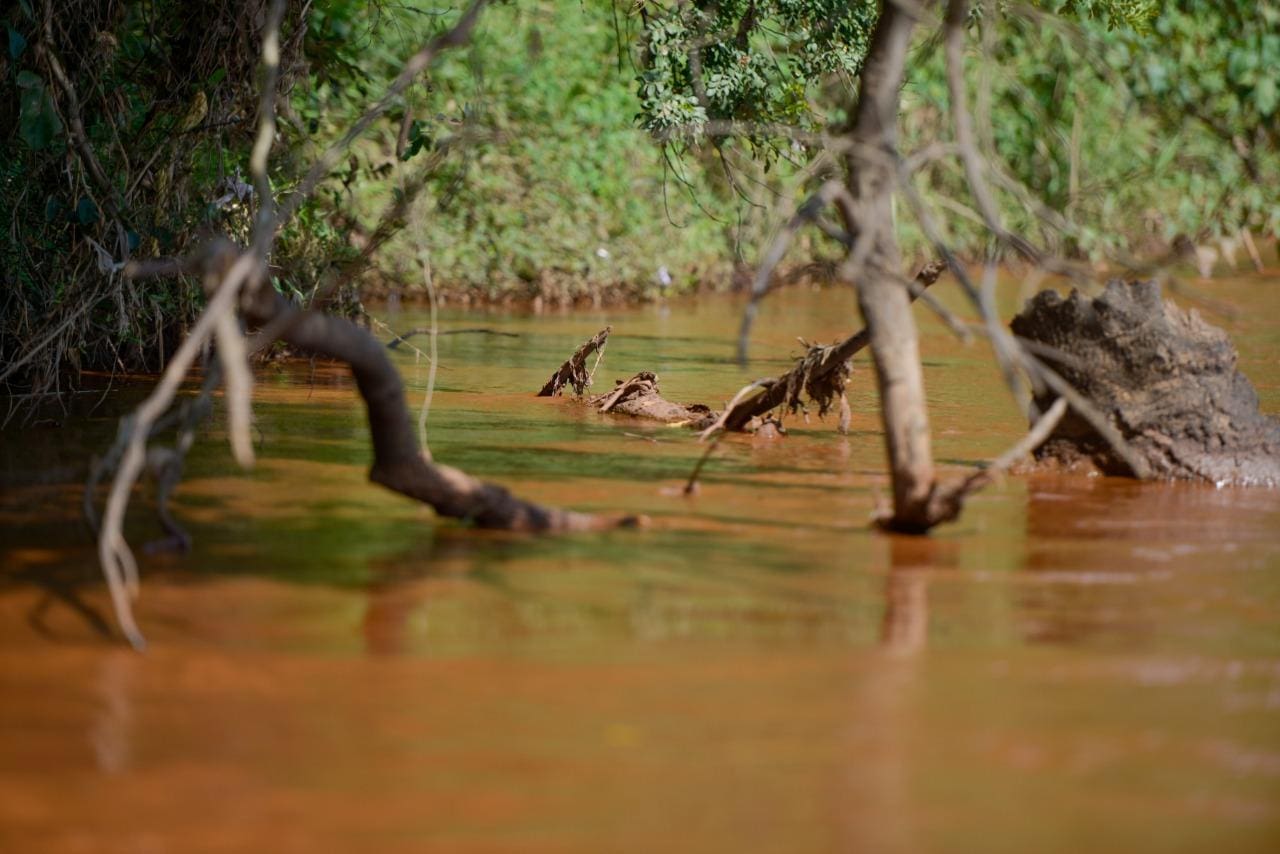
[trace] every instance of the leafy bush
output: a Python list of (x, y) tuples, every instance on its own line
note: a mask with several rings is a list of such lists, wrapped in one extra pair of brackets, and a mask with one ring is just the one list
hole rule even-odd
[[(350, 186), (363, 227), (430, 154), (445, 154), (436, 175), (427, 184), (419, 215), (379, 256), (383, 273), (412, 287), (422, 278), (413, 265), (420, 249), (428, 248), (436, 276), (446, 287), (467, 290), (486, 298), (512, 294), (565, 298), (603, 292), (634, 295), (657, 289), (664, 269), (676, 290), (722, 274), (734, 255), (722, 224), (733, 216), (722, 191), (697, 163), (670, 162), (635, 123), (634, 71), (607, 3), (547, 0), (492, 7), (487, 10), (463, 60), (443, 64), (409, 97), (409, 144), (401, 160), (396, 155), (397, 124), (387, 123), (358, 151), (360, 178)], [(303, 107), (320, 122), (321, 134), (347, 120), (333, 93)], [(370, 75), (384, 74), (404, 51), (382, 46)], [(409, 33), (420, 33), (431, 21), (412, 17), (400, 21)]]

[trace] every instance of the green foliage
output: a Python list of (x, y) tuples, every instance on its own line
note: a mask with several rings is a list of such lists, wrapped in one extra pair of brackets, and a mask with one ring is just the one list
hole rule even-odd
[[(95, 4), (50, 0), (48, 33), (32, 5), (22, 2), (3, 13), (8, 49), (0, 57), (0, 175), (3, 179), (0, 232), (1, 281), (6, 297), (0, 319), (0, 365), (26, 358), (24, 374), (8, 378), (9, 386), (43, 392), (80, 369), (132, 370), (158, 367), (202, 302), (195, 282), (161, 280), (125, 281), (118, 275), (128, 257), (181, 254), (204, 228), (247, 235), (248, 199), (228, 192), (247, 161), (258, 97), (258, 46), (254, 21), (259, 21), (266, 1), (152, 2), (113, 0)], [(302, 71), (296, 40), (285, 40), (286, 83)], [(311, 231), (306, 241), (294, 241), (309, 259), (324, 254)], [(85, 139), (72, 142), (69, 126), (81, 121)], [(286, 35), (299, 25), (297, 9), (286, 17)], [(312, 276), (306, 264), (289, 264), (288, 269)], [(279, 260), (291, 261), (287, 248)]]
[[(990, 22), (991, 5), (974, 2), (972, 23), (985, 26), (990, 56), (974, 51), (970, 60), (970, 92), (984, 92), (991, 111), (980, 115), (983, 142), (1012, 180), (1002, 181), (998, 199), (1005, 222), (1062, 251), (1098, 255), (1190, 234), (1195, 239), (1244, 227), (1277, 229), (1276, 167), (1280, 103), (1280, 31), (1275, 1), (1040, 0), (1032, 6), (1001, 2)], [(879, 4), (850, 2), (837, 11), (821, 0), (793, 3), (641, 4), (640, 123), (660, 140), (694, 152), (714, 118), (743, 123), (722, 136), (706, 135), (719, 148), (740, 143), (768, 167), (780, 149), (776, 139), (842, 123)], [(917, 150), (945, 136), (950, 123), (943, 61), (935, 37), (925, 34), (914, 51), (901, 113), (904, 151)], [(918, 176), (918, 188), (934, 208), (943, 208), (949, 237), (960, 249), (980, 251), (990, 238), (974, 214), (958, 162), (943, 159)], [(839, 46), (826, 66), (806, 60), (813, 26), (830, 18), (835, 24), (822, 31)], [(910, 215), (899, 218), (900, 235), (910, 251), (928, 250)], [(1074, 224), (1065, 231), (1048, 227), (1035, 206), (1043, 205)], [(741, 67), (725, 87), (705, 85), (717, 69)], [(806, 163), (818, 154), (813, 146), (791, 144), (786, 151)], [(703, 92), (694, 71), (701, 63)]]
[[(1268, 86), (1280, 65), (1277, 3), (1215, 3), (1185, 0), (1164, 5), (1156, 17), (1119, 18), (1116, 14), (1085, 16), (1074, 24), (1010, 15), (998, 22), (989, 69), (991, 117), (988, 133), (1001, 163), (1037, 199), (1077, 223), (1064, 248), (1098, 257), (1124, 249), (1168, 246), (1178, 234), (1196, 241), (1244, 228), (1274, 232), (1280, 224), (1280, 198), (1265, 189), (1280, 181), (1277, 121), (1264, 111)], [(913, 112), (923, 107), (940, 114), (947, 106), (940, 61), (923, 61), (913, 75), (903, 120), (918, 145), (931, 130), (919, 127)], [(1008, 217), (1052, 246), (1063, 239), (1008, 192), (1002, 197)], [(961, 193), (956, 175), (933, 175), (935, 190)], [(978, 238), (980, 230), (960, 221), (954, 225), (961, 245)], [(984, 85), (982, 70), (975, 68), (970, 80), (972, 92)]]
[(1178, 227), (1192, 234), (1205, 227), (1217, 231), (1245, 225), (1280, 232), (1280, 195), (1274, 191), (1280, 183), (1280, 4), (1274, 0), (1181, 0), (1167, 4), (1149, 32), (1121, 31), (1103, 39), (1108, 65), (1123, 76), (1138, 103), (1168, 131), (1182, 134), (1188, 143), (1178, 160), (1184, 179), (1179, 186), (1184, 200), (1178, 212)]
[(1140, 30), (1145, 28), (1157, 14), (1162, 6), (1159, 0), (1039, 0), (1039, 4), (1054, 13), (1075, 18), (1084, 21), (1089, 21), (1106, 28), (1125, 26)]
[[(418, 252), (429, 249), (437, 283), (492, 298), (509, 294), (563, 299), (603, 292), (634, 294), (656, 289), (664, 266), (677, 289), (692, 285), (733, 261), (733, 249), (724, 236), (723, 195), (697, 164), (668, 163), (635, 122), (634, 70), (617, 56), (617, 36), (608, 4), (575, 0), (544, 0), (488, 8), (468, 48), (434, 68), (428, 85), (415, 87), (408, 99), (411, 121), (404, 155), (395, 155), (400, 114), (378, 128), (358, 150), (349, 190), (329, 195), (327, 203), (335, 215), (354, 198), (357, 220), (351, 231), (370, 230), (377, 215), (423, 164), (440, 161), (403, 233), (378, 255), (381, 272), (410, 287), (419, 287)], [(297, 95), (298, 113), (316, 121), (318, 139), (334, 135), (365, 102), (354, 79), (339, 89), (324, 84)], [(420, 14), (388, 18), (383, 32), (400, 34), (382, 43), (371, 43), (360, 63), (370, 79), (385, 79), (417, 40), (438, 23)]]
[(21, 101), (19, 127), (19, 134), (23, 141), (34, 151), (52, 147), (62, 134), (62, 122), (42, 80), (31, 71), (21, 71), (16, 78), (16, 85), (21, 91)]
[[(641, 125), (662, 139), (696, 139), (703, 135), (708, 120), (783, 124), (806, 127), (822, 118), (813, 112), (806, 97), (807, 86), (832, 74), (848, 81), (857, 76), (867, 50), (878, 7), (872, 0), (751, 0), (676, 2), (651, 1), (636, 5), (643, 26), (640, 39), (643, 70), (638, 79)], [(750, 135), (761, 139), (771, 135), (764, 131)]]
[[(427, 250), (438, 284), (487, 296), (630, 294), (724, 280), (742, 245), (757, 248), (798, 199), (771, 195), (795, 191), (816, 155), (805, 134), (844, 122), (880, 4), (871, 0), (644, 0), (625, 9), (607, 0), (531, 0), (489, 7), (471, 44), (446, 56), (357, 146), (281, 233), (273, 259), (277, 288), (305, 299), (332, 269), (353, 266), (362, 247), (405, 229), (380, 250), (378, 266), (399, 285), (419, 281), (416, 263)], [(18, 357), (35, 341), (49, 341), (47, 358), (33, 361), (23, 386), (49, 389), (68, 368), (154, 368), (202, 302), (194, 282), (125, 282), (116, 274), (125, 257), (180, 254), (207, 228), (247, 240), (256, 202), (245, 178), (258, 101), (258, 27), (265, 0), (51, 2), (55, 28), (48, 44), (30, 3), (9, 4), (0, 66), (0, 270), (7, 300), (0, 321), (0, 364)], [(1032, 5), (1000, 2), (995, 20), (982, 19), (990, 4), (975, 3), (973, 45), (982, 26), (991, 55), (970, 62), (971, 91), (986, 93), (991, 112), (979, 135), (1003, 166), (998, 201), (1008, 224), (1064, 251), (1097, 254), (1176, 235), (1280, 228), (1280, 139), (1280, 12), (1275, 1), (1042, 0)], [(459, 10), (368, 0), (318, 0), (287, 6), (279, 131), (269, 176), (275, 193), (290, 193), (312, 157), (351, 126), (422, 41), (454, 20)], [(948, 103), (937, 39), (925, 33), (913, 53), (902, 113), (903, 149), (915, 150), (946, 136)], [(959, 165), (945, 157), (918, 174), (918, 188), (933, 206), (946, 207), (948, 236), (959, 249), (982, 250), (990, 237), (972, 217)], [(78, 93), (87, 146), (101, 163), (105, 182), (87, 168), (80, 142), (69, 139), (70, 98), (49, 64), (56, 55)], [(420, 197), (399, 220), (375, 226), (388, 201), (408, 201), (426, 169)], [(1038, 204), (1076, 223), (1064, 233), (1044, 227)], [(898, 227), (908, 250), (925, 248), (906, 211)], [(796, 263), (840, 249), (800, 242)]]

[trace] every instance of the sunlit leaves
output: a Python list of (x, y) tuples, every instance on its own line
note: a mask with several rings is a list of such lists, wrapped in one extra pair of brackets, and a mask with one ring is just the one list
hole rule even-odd
[[(770, 124), (809, 128), (818, 120), (807, 104), (806, 90), (833, 75), (850, 82), (860, 70), (876, 15), (877, 4), (871, 0), (733, 0), (729, 2), (647, 2), (637, 6), (643, 26), (639, 46), (643, 70), (638, 80), (641, 126), (663, 139), (697, 140), (703, 135), (706, 122), (713, 120), (753, 123), (757, 129)], [(763, 129), (752, 136), (770, 136)]]

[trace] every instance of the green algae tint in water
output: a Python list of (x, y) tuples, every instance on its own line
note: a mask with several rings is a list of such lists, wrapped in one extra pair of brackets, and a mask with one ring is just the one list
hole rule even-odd
[[(110, 419), (2, 434), (4, 584), (0, 596), (0, 851), (192, 851), (1280, 851), (1280, 493), (1051, 476), (1013, 478), (975, 497), (959, 522), (924, 540), (876, 535), (866, 522), (888, 490), (869, 370), (860, 358), (850, 390), (855, 416), (849, 436), (793, 418), (784, 441), (732, 437), (717, 451), (695, 499), (673, 495), (702, 449), (682, 430), (596, 415), (570, 400), (531, 397), (565, 354), (607, 322), (616, 330), (596, 379), (598, 390), (640, 369), (656, 371), (669, 398), (718, 405), (747, 381), (784, 369), (799, 337), (826, 342), (848, 333), (856, 314), (850, 294), (789, 291), (766, 303), (747, 370), (731, 360), (740, 304), (719, 298), (607, 313), (546, 316), (445, 311), (442, 324), (516, 332), (518, 336), (444, 336), (429, 430), (434, 455), (542, 502), (651, 516), (647, 530), (543, 539), (462, 529), (364, 481), (369, 441), (361, 407), (343, 371), (298, 363), (263, 370), (254, 404), (263, 442), (254, 472), (235, 472), (220, 437), (197, 446), (174, 508), (196, 539), (192, 555), (145, 557), (140, 617), (153, 649), (140, 657), (100, 638), (85, 613), (105, 613), (92, 547), (77, 518), (76, 466), (115, 432)], [(982, 347), (958, 345), (920, 309), (936, 453), (948, 474), (1000, 453), (1023, 429)], [(1227, 325), (1267, 412), (1280, 412), (1280, 280), (1256, 276), (1207, 284), (1205, 292), (1240, 311)], [(427, 363), (408, 349), (395, 353), (415, 401), (424, 391)], [(142, 490), (128, 527), (136, 544), (156, 535)], [(421, 312), (380, 316), (395, 329), (421, 324)]]

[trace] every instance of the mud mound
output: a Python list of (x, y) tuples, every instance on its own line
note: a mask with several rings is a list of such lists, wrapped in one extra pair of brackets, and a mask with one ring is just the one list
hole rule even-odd
[[(1045, 360), (1105, 414), (1137, 452), (1144, 456), (1156, 476), (1206, 480), (1220, 484), (1280, 486), (1280, 422), (1260, 413), (1257, 395), (1250, 382), (1236, 369), (1237, 355), (1225, 332), (1206, 323), (1196, 312), (1185, 312), (1163, 300), (1157, 283), (1112, 281), (1101, 295), (1091, 300), (1075, 291), (1066, 299), (1049, 290), (1036, 295), (1010, 325), (1016, 335), (1044, 345), (1062, 355)], [(1106, 473), (1131, 474), (1129, 469), (1082, 419), (1070, 412), (1036, 453), (1041, 460), (1070, 466), (1090, 462)], [(1037, 400), (1042, 409), (1052, 403), (1052, 391)]]

